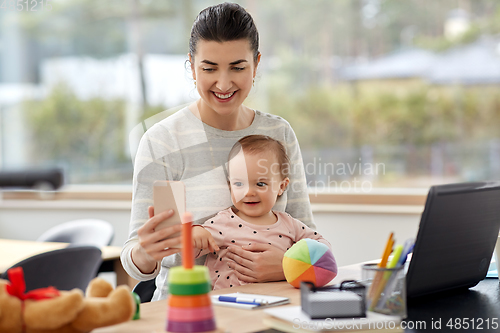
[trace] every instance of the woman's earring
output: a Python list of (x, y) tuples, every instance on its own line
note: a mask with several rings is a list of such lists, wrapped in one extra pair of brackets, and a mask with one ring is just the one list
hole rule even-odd
[(196, 80), (194, 80), (194, 85), (196, 88)]
[(255, 79), (254, 77), (252, 85), (255, 86)]

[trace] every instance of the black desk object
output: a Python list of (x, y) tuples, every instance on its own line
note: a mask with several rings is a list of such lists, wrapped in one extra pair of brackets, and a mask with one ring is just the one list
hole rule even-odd
[(63, 170), (58, 168), (50, 168), (52, 169), (29, 170), (0, 171), (0, 188), (29, 188), (44, 184), (49, 185), (54, 190), (55, 190), (62, 186), (64, 181), (63, 174)]
[[(408, 300), (408, 317), (403, 321), (409, 325), (411, 321), (415, 328), (406, 328), (404, 332), (500, 332), (500, 284), (498, 279), (489, 278), (482, 281), (473, 288), (440, 294), (431, 295), (415, 299)], [(425, 322), (426, 325), (425, 330), (422, 325), (416, 327), (416, 322)], [(434, 327), (440, 319), (441, 325), (441, 330)], [(452, 323), (453, 327), (446, 325)]]

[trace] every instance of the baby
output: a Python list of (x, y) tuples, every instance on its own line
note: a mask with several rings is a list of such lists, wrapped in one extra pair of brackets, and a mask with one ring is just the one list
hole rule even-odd
[(206, 259), (205, 264), (209, 269), (214, 290), (247, 284), (237, 278), (224, 259), (228, 245), (243, 246), (254, 242), (267, 243), (284, 251), (288, 250), (294, 243), (304, 238), (314, 239), (331, 247), (328, 241), (316, 232), (298, 220), (286, 213), (272, 210), (273, 206), (289, 185), (288, 170), (289, 162), (284, 146), (278, 141), (264, 135), (250, 135), (241, 139), (234, 145), (229, 154), (228, 169), (229, 184), (232, 202), (234, 206), (221, 211), (201, 226), (193, 226), (193, 243), (195, 247), (202, 250), (197, 257), (210, 252)]

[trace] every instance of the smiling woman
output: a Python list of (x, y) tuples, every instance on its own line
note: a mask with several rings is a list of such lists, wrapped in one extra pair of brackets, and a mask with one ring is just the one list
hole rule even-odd
[[(227, 179), (226, 163), (230, 149), (240, 138), (253, 134), (265, 135), (282, 142), (291, 161), (293, 171), (288, 176), (292, 188), (273, 200), (273, 211), (285, 212), (304, 223), (308, 227), (314, 228), (300, 149), (294, 132), (287, 121), (280, 117), (254, 110), (242, 104), (250, 93), (260, 59), (258, 33), (252, 18), (240, 5), (225, 3), (207, 8), (200, 12), (192, 27), (188, 55), (194, 80), (200, 99), (156, 124), (147, 131), (141, 140), (135, 161), (132, 211), (129, 239), (124, 246), (121, 257), (124, 267), (131, 276), (139, 280), (148, 280), (156, 277), (157, 288), (153, 300), (165, 298), (168, 293), (166, 281), (169, 268), (180, 264), (179, 250), (175, 247), (181, 240), (177, 238), (165, 239), (170, 235), (179, 231), (177, 226), (155, 231), (156, 225), (172, 216), (172, 212), (155, 215), (152, 208), (153, 182), (157, 180), (182, 180), (186, 187), (186, 210), (192, 213), (195, 224), (200, 224), (232, 205)], [(227, 256), (231, 261), (231, 268), (243, 283), (284, 280), (281, 263), (285, 249), (273, 246), (267, 242), (253, 242), (248, 245), (231, 247)], [(197, 263), (203, 263), (203, 258)]]

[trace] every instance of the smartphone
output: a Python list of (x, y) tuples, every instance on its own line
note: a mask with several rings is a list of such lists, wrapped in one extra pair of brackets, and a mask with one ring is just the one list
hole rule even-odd
[[(170, 218), (160, 223), (155, 229), (159, 230), (163, 228), (181, 223), (181, 218), (186, 210), (186, 204), (185, 185), (180, 181), (155, 181), (153, 188), (154, 214), (156, 215), (170, 209), (174, 209), (174, 215)], [(168, 238), (172, 238), (180, 236), (180, 232), (175, 234), (168, 237)], [(180, 245), (176, 247), (181, 247)]]

